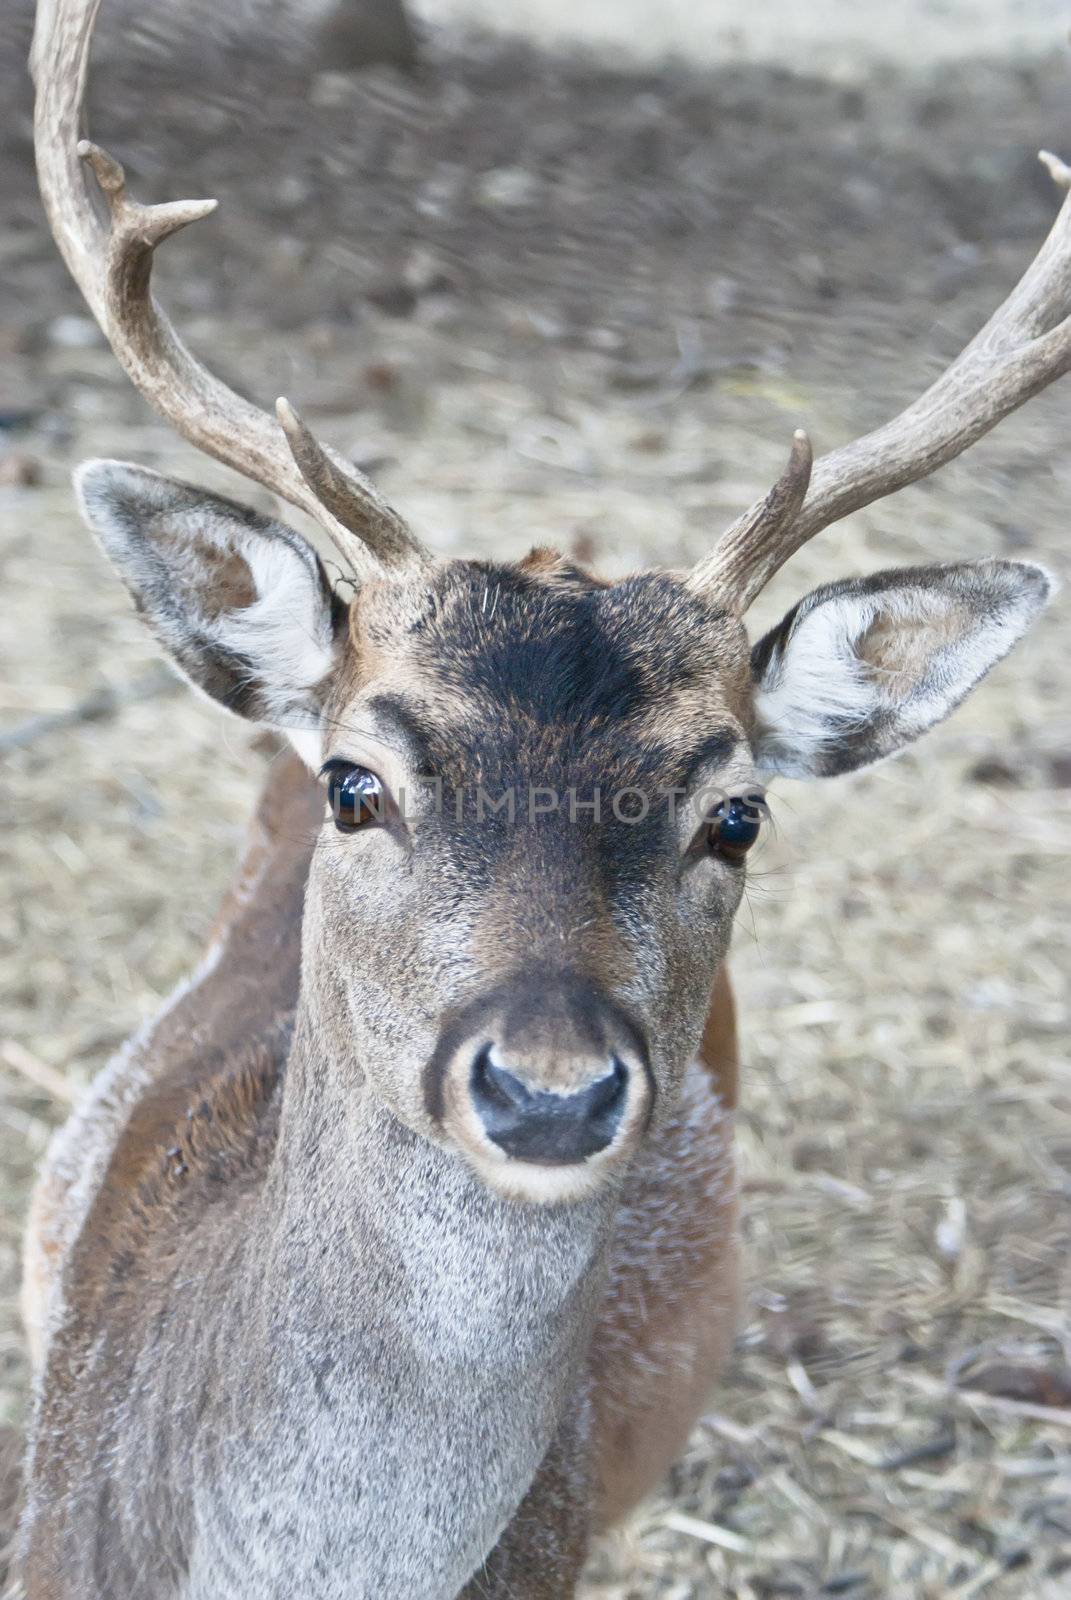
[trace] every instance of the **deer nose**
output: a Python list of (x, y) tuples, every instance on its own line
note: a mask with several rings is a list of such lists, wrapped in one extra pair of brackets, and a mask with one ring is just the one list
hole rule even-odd
[(629, 1070), (619, 1058), (611, 1056), (583, 1087), (564, 1093), (531, 1089), (496, 1056), (493, 1045), (485, 1042), (473, 1060), (469, 1087), (472, 1103), (488, 1137), (508, 1155), (517, 1159), (550, 1164), (576, 1163), (606, 1148), (613, 1140), (622, 1119), (628, 1096)]

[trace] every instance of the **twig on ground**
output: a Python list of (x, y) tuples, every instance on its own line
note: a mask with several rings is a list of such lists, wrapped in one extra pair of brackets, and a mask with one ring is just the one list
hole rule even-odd
[(664, 1527), (692, 1536), (719, 1547), (738, 1554), (750, 1554), (753, 1548), (752, 1541), (722, 1526), (675, 1511), (668, 1511), (661, 1520)]
[(15, 1072), (54, 1099), (69, 1105), (76, 1100), (78, 1093), (77, 1087), (68, 1081), (61, 1072), (31, 1052), (15, 1040), (5, 1039), (0, 1042), (0, 1059)]

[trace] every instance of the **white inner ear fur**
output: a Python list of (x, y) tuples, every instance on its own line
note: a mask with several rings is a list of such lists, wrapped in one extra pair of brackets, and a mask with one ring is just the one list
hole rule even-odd
[(875, 619), (877, 609), (871, 600), (849, 595), (816, 607), (796, 622), (784, 649), (775, 651), (754, 696), (757, 727), (755, 752), (761, 778), (775, 774), (804, 775), (811, 770), (816, 754), (835, 736), (830, 730), (847, 724), (862, 725), (873, 715), (876, 688), (856, 653), (855, 644)]
[(881, 757), (918, 736), (950, 712), (989, 669), (1004, 656), (1032, 622), (1049, 597), (1051, 582), (1044, 570), (1024, 563), (994, 561), (931, 569), (927, 581), (885, 586), (872, 580), (804, 600), (785, 643), (774, 650), (756, 690), (756, 757), (761, 775), (808, 776), (825, 769), (824, 757), (840, 740), (883, 719), (885, 726), (871, 747), (844, 761), (843, 770)]
[(75, 473), (75, 485), (85, 519), (136, 598), (154, 631), (194, 687), (216, 700), (198, 670), (199, 652), (212, 642), (249, 662), (248, 677), (255, 685), (260, 720), (284, 733), (304, 760), (314, 769), (322, 759), (321, 707), (317, 687), (334, 667), (336, 655), (332, 610), (315, 552), (297, 533), (266, 519), (251, 527), (237, 507), (145, 468), (107, 460), (85, 462)]
[[(271, 542), (255, 534), (232, 534), (229, 544), (247, 564), (258, 598), (250, 605), (221, 613), (215, 622), (205, 624), (205, 632), (215, 632), (220, 643), (247, 656), (257, 669), (271, 724), (281, 730), (308, 766), (316, 769), (322, 760), (323, 735), (313, 691), (329, 673), (336, 659), (330, 608), (325, 605), (316, 575), (287, 544)], [(307, 722), (302, 700), (308, 703)]]

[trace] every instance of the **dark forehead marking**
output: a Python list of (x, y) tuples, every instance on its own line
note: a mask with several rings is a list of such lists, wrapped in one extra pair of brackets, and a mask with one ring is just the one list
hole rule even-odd
[[(706, 737), (698, 748), (692, 751), (678, 769), (675, 786), (686, 789), (703, 769), (715, 767), (725, 762), (741, 742), (740, 737), (735, 730), (728, 728), (718, 728)], [(666, 752), (661, 764), (655, 769), (662, 772), (673, 770), (673, 757), (670, 752)]]
[(522, 569), (472, 562), (451, 569), (436, 606), (414, 625), (424, 668), (446, 685), (495, 709), (504, 709), (537, 725), (593, 728), (622, 720), (662, 701), (670, 690), (684, 688), (717, 669), (717, 615), (667, 574), (644, 574), (609, 587), (582, 584), (575, 569), (567, 585)]
[[(700, 743), (683, 754), (680, 746), (672, 747), (660, 741), (644, 741), (625, 736), (614, 741), (615, 753), (629, 769), (632, 783), (642, 784), (656, 780), (662, 785), (684, 790), (688, 788), (699, 772), (726, 762), (740, 742), (740, 735), (731, 727), (713, 729)], [(441, 768), (448, 763), (450, 753), (457, 753), (458, 734), (463, 745), (474, 730), (437, 727), (397, 695), (379, 694), (368, 701), (368, 710), (377, 722), (400, 736), (417, 771), (429, 776), (441, 775)], [(489, 762), (488, 769), (494, 771), (494, 762)]]
[(442, 742), (442, 735), (422, 719), (419, 713), (397, 696), (390, 694), (378, 694), (368, 701), (368, 710), (377, 721), (399, 736), (407, 748), (411, 761), (418, 770), (428, 772), (434, 768), (436, 759), (436, 746)]

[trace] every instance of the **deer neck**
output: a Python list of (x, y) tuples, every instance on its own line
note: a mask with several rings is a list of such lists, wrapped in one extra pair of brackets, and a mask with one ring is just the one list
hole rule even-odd
[(264, 1373), (261, 1403), (288, 1448), (268, 1463), (230, 1463), (232, 1479), (263, 1471), (277, 1505), (279, 1473), (294, 1473), (293, 1517), (311, 1509), (298, 1549), (314, 1552), (326, 1529), (360, 1554), (361, 1594), (404, 1593), (416, 1600), (456, 1594), (495, 1542), (527, 1490), (568, 1409), (582, 1405), (583, 1365), (603, 1281), (614, 1206), (606, 1198), (574, 1206), (536, 1209), (507, 1202), (489, 1193), (458, 1158), (411, 1133), (386, 1110), (303, 997), (287, 1074), (277, 1151), (265, 1189), (260, 1243), (250, 1259), (241, 1323), (265, 1348), (251, 1351), (244, 1336), (240, 1363)]
[[(381, 1301), (384, 1322), (405, 1325), (411, 1342), (434, 1366), (478, 1355), (481, 1363), (526, 1366), (534, 1353), (527, 1341), (544, 1338), (558, 1346), (583, 1328), (586, 1304), (598, 1293), (615, 1203), (608, 1195), (570, 1206), (537, 1207), (504, 1200), (490, 1192), (458, 1155), (411, 1132), (381, 1103), (352, 1057), (332, 1039), (331, 1030), (316, 1026), (313, 1008), (302, 1003), (287, 1073), (278, 1150), (272, 1182), (282, 1237), (296, 1239), (320, 1228), (321, 1254), (291, 1265), (308, 1285), (326, 1276), (338, 1316), (338, 1271), (348, 1260), (357, 1265), (374, 1256), (380, 1269), (373, 1281), (355, 1280), (351, 1307), (363, 1325), (368, 1305)], [(496, 1329), (496, 1348), (488, 1350), (484, 1337)]]

